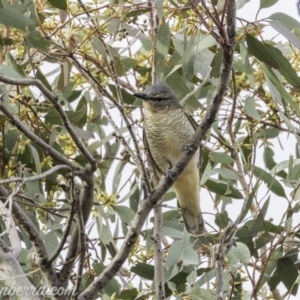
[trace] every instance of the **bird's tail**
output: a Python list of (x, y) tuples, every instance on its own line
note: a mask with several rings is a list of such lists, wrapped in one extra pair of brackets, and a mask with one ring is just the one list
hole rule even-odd
[(190, 212), (187, 208), (182, 208), (182, 213), (184, 221), (187, 231), (191, 234), (195, 235), (199, 235), (204, 233), (204, 224), (201, 212), (196, 216)]

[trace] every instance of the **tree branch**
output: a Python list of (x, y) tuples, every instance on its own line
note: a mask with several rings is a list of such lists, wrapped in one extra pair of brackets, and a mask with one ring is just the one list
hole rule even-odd
[(185, 152), (178, 162), (169, 172), (170, 176), (166, 176), (145, 200), (141, 200), (138, 209), (131, 226), (119, 251), (113, 259), (112, 261), (96, 279), (78, 298), (79, 300), (90, 299), (95, 299), (98, 293), (118, 271), (128, 256), (137, 239), (143, 225), (150, 211), (161, 199), (187, 165), (195, 153), (208, 130), (215, 120), (218, 111), (227, 88), (228, 83), (232, 66), (235, 44), (235, 11), (235, 0), (229, 0), (227, 7), (227, 34), (228, 38), (224, 36), (224, 41), (221, 45), (223, 49), (223, 64), (220, 77), (220, 81), (217, 87), (213, 98), (205, 116), (193, 136), (191, 140), (185, 147)]
[(216, 252), (216, 292), (217, 300), (223, 300), (223, 270), (224, 258), (231, 248), (236, 242), (235, 234), (236, 230), (237, 227), (235, 223), (230, 223), (227, 227), (222, 234), (220, 240), (217, 251)]
[[(95, 159), (85, 146), (82, 141), (78, 136), (72, 126), (66, 113), (58, 101), (58, 97), (53, 95), (43, 84), (40, 80), (36, 79), (16, 79), (10, 78), (0, 74), (0, 81), (8, 84), (26, 86), (34, 86), (38, 87), (40, 91), (44, 94), (53, 105), (57, 111), (66, 129), (72, 138), (79, 150), (91, 165), (93, 170), (96, 170), (97, 166), (97, 163)], [(0, 109), (4, 112), (1, 108)]]
[[(59, 274), (59, 277), (62, 281), (62, 285), (67, 288), (69, 278), (75, 263), (75, 259), (79, 251), (78, 247), (79, 239), (81, 238), (79, 225), (77, 224), (74, 228), (70, 238), (70, 242), (68, 247), (68, 251), (66, 257), (64, 265), (63, 265)], [(86, 183), (83, 188), (80, 195), (79, 200), (80, 205), (79, 210), (81, 211), (84, 224), (87, 222), (94, 200), (94, 179), (93, 174), (87, 178)]]
[(43, 298), (38, 295), (37, 289), (33, 286), (24, 273), (17, 259), (12, 252), (8, 252), (2, 247), (2, 243), (1, 241), (0, 252), (0, 283), (7, 287), (16, 292), (13, 296), (14, 296), (21, 300), (39, 300)]
[[(19, 205), (14, 202), (13, 204), (12, 211), (14, 218), (18, 220), (19, 224), (22, 226), (29, 236), (29, 238), (32, 243), (34, 247), (37, 258), (37, 262), (41, 270), (45, 276), (48, 282), (50, 287), (57, 286), (57, 278), (56, 273), (54, 269), (51, 264), (47, 264), (48, 254), (42, 238), (39, 231), (36, 228), (32, 222), (29, 218), (20, 207)], [(0, 184), (0, 196), (4, 198), (8, 198), (9, 194), (7, 190)]]
[[(39, 137), (29, 129), (15, 116), (11, 113), (9, 111), (3, 104), (2, 100), (0, 98), (0, 111), (2, 111), (4, 115), (8, 118), (10, 123), (15, 126), (26, 136), (33, 142), (37, 144), (40, 148), (50, 155), (52, 158), (61, 163), (68, 166), (74, 171), (81, 171), (85, 170), (81, 167), (74, 164), (62, 154), (55, 150), (55, 149), (45, 142)], [(0, 81), (1, 79), (1, 73), (0, 75)]]

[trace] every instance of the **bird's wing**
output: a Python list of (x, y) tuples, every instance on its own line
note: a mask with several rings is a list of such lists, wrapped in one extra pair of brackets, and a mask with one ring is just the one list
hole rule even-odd
[[(195, 121), (193, 117), (190, 113), (191, 112), (189, 112), (184, 109), (184, 112), (189, 121), (193, 127), (195, 131), (196, 131), (196, 130), (198, 126), (197, 122)], [(202, 159), (201, 154), (202, 153), (201, 149), (201, 145), (200, 144), (199, 159), (199, 166), (198, 166), (200, 174), (201, 176), (201, 171), (200, 173), (201, 167), (201, 163)]]
[(193, 127), (195, 131), (196, 131), (196, 130), (198, 126), (198, 125), (191, 114), (186, 110), (184, 108), (184, 112), (189, 121)]
[(143, 131), (143, 139), (144, 145), (146, 149), (147, 155), (148, 153), (147, 158), (151, 159), (150, 160), (150, 161), (152, 168), (153, 174), (156, 180), (159, 181), (160, 177), (160, 175), (165, 175), (164, 173), (158, 166), (155, 162), (150, 151), (150, 148), (147, 139), (145, 131), (145, 128)]

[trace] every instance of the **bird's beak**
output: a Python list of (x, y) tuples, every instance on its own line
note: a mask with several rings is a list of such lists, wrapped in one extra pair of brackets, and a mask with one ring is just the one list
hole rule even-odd
[(146, 100), (150, 99), (149, 98), (147, 95), (148, 94), (142, 93), (134, 93), (133, 96), (134, 96), (141, 99)]

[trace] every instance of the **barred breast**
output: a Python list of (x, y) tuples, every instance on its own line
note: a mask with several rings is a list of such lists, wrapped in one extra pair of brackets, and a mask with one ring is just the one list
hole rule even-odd
[[(145, 123), (145, 127), (146, 135), (151, 154), (155, 162), (164, 174), (170, 167), (175, 165), (183, 153), (183, 147), (191, 138), (195, 130), (182, 109), (178, 108), (164, 112), (154, 112), (156, 113), (147, 112)], [(189, 165), (198, 165), (199, 161), (199, 150), (198, 150)]]

